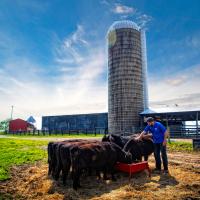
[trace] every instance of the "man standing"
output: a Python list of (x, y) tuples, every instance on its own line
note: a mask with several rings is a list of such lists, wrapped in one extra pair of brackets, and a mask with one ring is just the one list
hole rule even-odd
[(143, 138), (152, 136), (153, 137), (154, 147), (154, 155), (156, 163), (156, 171), (161, 171), (161, 161), (160, 152), (162, 156), (162, 160), (164, 168), (164, 173), (168, 174), (168, 161), (166, 149), (167, 139), (168, 133), (166, 129), (160, 122), (156, 122), (153, 117), (149, 117), (148, 119), (147, 117), (147, 124), (148, 124), (144, 130), (137, 139), (140, 140)]

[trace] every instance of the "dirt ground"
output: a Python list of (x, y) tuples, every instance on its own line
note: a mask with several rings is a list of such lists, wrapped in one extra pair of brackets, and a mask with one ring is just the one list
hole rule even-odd
[(47, 164), (39, 162), (34, 165), (26, 165), (12, 168), (12, 178), (4, 182), (0, 182), (0, 199), (36, 199), (41, 200), (45, 199), (52, 200), (57, 200), (61, 199), (68, 200), (88, 199), (97, 200), (113, 200), (145, 199), (188, 199), (200, 199), (200, 153), (193, 153), (171, 152), (169, 154), (169, 169), (170, 173), (169, 175), (157, 174), (153, 171), (154, 165), (153, 155), (149, 163), (152, 170), (152, 176), (150, 179), (145, 172), (138, 173), (133, 176), (130, 182), (129, 182), (127, 174), (122, 173), (118, 173), (116, 182), (100, 180), (97, 180), (95, 176), (85, 177), (81, 179), (82, 188), (75, 192), (71, 187), (72, 181), (68, 180), (67, 186), (63, 187), (61, 181), (55, 182), (49, 177), (47, 175)]

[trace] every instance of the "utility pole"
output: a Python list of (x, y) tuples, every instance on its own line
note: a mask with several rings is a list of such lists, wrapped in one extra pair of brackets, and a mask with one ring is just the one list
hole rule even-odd
[(12, 104), (11, 109), (11, 119), (12, 121), (13, 114), (13, 110), (14, 106)]

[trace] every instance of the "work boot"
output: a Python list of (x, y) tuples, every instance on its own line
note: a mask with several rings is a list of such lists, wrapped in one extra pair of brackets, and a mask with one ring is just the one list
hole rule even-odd
[(161, 169), (156, 168), (152, 171), (155, 172), (156, 174), (160, 174), (161, 173)]
[(169, 171), (168, 170), (164, 170), (163, 173), (164, 175), (168, 175), (169, 173)]

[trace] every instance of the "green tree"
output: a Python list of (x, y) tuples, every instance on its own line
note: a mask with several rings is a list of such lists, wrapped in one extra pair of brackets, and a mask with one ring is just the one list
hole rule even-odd
[(0, 130), (8, 130), (9, 128), (9, 123), (10, 119), (7, 119), (0, 122)]

